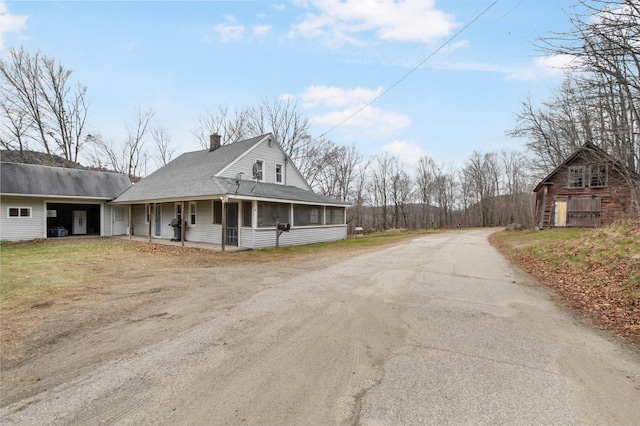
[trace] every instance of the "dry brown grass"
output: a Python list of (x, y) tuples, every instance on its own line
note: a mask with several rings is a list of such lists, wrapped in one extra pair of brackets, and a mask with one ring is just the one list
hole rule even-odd
[(640, 347), (640, 223), (629, 221), (596, 229), (555, 229), (542, 231), (504, 232), (494, 234), (491, 239), (493, 244), (513, 262), (547, 286), (553, 288), (566, 305), (584, 314), (598, 326), (626, 339), (637, 347)]

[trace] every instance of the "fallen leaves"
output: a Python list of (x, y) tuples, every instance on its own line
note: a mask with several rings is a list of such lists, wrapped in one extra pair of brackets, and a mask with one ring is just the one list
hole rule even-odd
[(570, 241), (543, 241), (524, 247), (518, 245), (514, 237), (505, 238), (496, 233), (492, 238), (492, 243), (512, 261), (543, 284), (553, 289), (567, 305), (589, 317), (599, 328), (608, 330), (626, 339), (640, 349), (640, 223), (627, 222), (589, 231)]

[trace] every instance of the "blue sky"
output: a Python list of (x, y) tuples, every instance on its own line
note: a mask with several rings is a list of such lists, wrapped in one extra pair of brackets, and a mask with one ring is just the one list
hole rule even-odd
[(523, 142), (504, 135), (512, 127), (521, 102), (528, 96), (541, 103), (561, 82), (564, 57), (545, 57), (532, 46), (537, 38), (570, 29), (566, 13), (576, 0), (499, 0), (486, 13), (410, 75), (403, 77), (491, 4), (495, 0), (319, 0), (269, 1), (103, 1), (0, 1), (0, 56), (10, 48), (22, 45), (31, 53), (37, 50), (62, 62), (73, 73), (72, 78), (88, 87), (91, 130), (111, 139), (124, 138), (127, 125), (133, 126), (138, 106), (156, 110), (155, 123), (165, 128), (179, 152), (201, 149), (191, 132), (198, 116), (222, 106), (233, 110), (258, 105), (263, 101), (288, 96), (311, 121), (313, 138), (323, 134), (384, 91), (389, 91), (348, 121), (325, 135), (340, 145), (354, 145), (369, 156), (388, 150), (410, 167), (425, 154), (446, 165), (461, 166), (475, 149), (484, 152), (504, 149), (523, 149)]

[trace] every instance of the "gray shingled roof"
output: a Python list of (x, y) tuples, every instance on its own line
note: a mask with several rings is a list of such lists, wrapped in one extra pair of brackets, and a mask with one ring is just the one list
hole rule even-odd
[(82, 197), (99, 198), (109, 200), (114, 199), (132, 185), (127, 175), (116, 173), (54, 167), (28, 164), (1, 162), (0, 167), (1, 178), (0, 185), (0, 193), (5, 194), (40, 195), (72, 197)]
[(243, 180), (236, 193), (236, 185), (233, 179), (215, 177), (216, 174), (242, 154), (264, 138), (265, 135), (223, 146), (213, 151), (205, 150), (185, 153), (140, 181), (118, 197), (114, 202), (119, 203), (131, 203), (148, 202), (156, 200), (187, 199), (196, 199), (206, 197), (233, 194), (263, 198), (288, 200), (313, 203), (332, 204), (346, 204), (331, 198), (322, 196), (301, 188), (276, 184), (260, 183), (254, 186), (255, 182), (251, 180)]

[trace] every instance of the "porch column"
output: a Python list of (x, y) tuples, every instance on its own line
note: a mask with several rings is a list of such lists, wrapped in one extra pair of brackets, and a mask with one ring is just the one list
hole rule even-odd
[(228, 198), (227, 196), (223, 196), (222, 198), (221, 196), (221, 212), (222, 216), (221, 225), (221, 248), (223, 252), (225, 251), (226, 241), (226, 203), (228, 202)]
[(181, 223), (181, 228), (180, 226), (181, 232), (181, 246), (184, 246), (184, 243), (186, 231), (186, 225), (187, 221), (185, 219), (186, 214), (185, 207), (185, 201), (182, 201), (181, 204), (181, 219), (180, 217)]
[(258, 201), (256, 200), (252, 200), (251, 204), (252, 208), (251, 221), (251, 227), (254, 229), (258, 228)]

